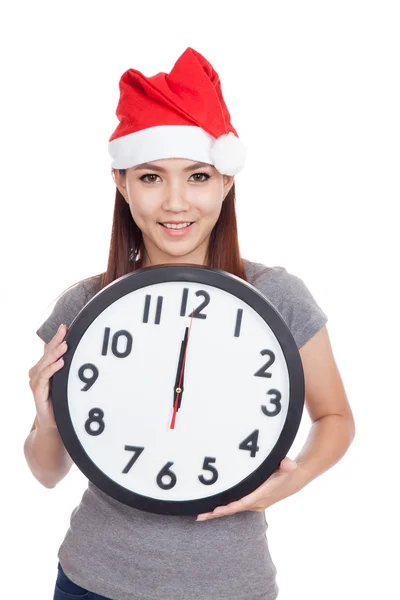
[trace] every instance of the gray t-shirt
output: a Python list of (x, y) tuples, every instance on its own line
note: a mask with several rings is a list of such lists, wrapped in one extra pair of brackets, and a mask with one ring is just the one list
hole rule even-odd
[[(89, 481), (79, 505), (72, 512), (69, 528), (58, 552), (58, 557), (64, 571), (73, 582), (93, 592), (115, 600), (275, 600), (278, 595), (275, 566), (271, 559), (266, 534), (268, 526), (264, 513), (247, 511), (203, 522), (196, 522), (196, 516), (180, 516), (153, 514), (130, 507), (110, 497)], [(327, 317), (301, 279), (280, 266), (268, 267), (260, 263), (245, 261), (247, 280), (264, 294), (285, 320), (299, 349), (327, 323)], [(46, 344), (53, 338), (61, 322), (69, 326), (77, 314), (99, 289), (100, 277), (93, 277), (70, 288), (59, 297), (51, 314), (36, 332)]]

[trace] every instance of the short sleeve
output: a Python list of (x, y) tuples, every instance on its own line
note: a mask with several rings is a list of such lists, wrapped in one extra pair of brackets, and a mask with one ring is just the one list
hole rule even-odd
[(300, 277), (289, 272), (284, 267), (278, 266), (267, 268), (256, 279), (253, 284), (270, 300), (285, 321), (293, 336), (299, 349), (317, 333), (328, 322), (328, 315), (322, 310), (313, 294)]
[(317, 333), (321, 330), (328, 320), (327, 316), (317, 302), (314, 296), (301, 278), (286, 271), (283, 276), (286, 284), (286, 289), (282, 309), (290, 329), (294, 337), (299, 349)]
[(47, 308), (45, 317), (36, 332), (36, 333), (45, 343), (49, 343), (56, 333), (60, 325), (64, 324), (69, 327), (77, 315), (89, 300), (93, 293), (90, 293), (94, 285), (88, 287), (86, 279), (72, 286), (60, 294), (54, 302)]

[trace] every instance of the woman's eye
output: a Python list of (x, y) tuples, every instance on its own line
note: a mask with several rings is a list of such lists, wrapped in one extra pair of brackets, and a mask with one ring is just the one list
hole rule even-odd
[(197, 181), (205, 181), (210, 178), (210, 175), (206, 173), (197, 173), (193, 174), (193, 177), (199, 176), (203, 176), (207, 179), (203, 179), (201, 180), (197, 179)]
[[(154, 174), (147, 174), (140, 177), (141, 182), (142, 181), (145, 181), (150, 182), (147, 180), (145, 180), (145, 178), (152, 177), (158, 177), (158, 175)], [(151, 180), (150, 183), (153, 183), (154, 181), (155, 180)]]

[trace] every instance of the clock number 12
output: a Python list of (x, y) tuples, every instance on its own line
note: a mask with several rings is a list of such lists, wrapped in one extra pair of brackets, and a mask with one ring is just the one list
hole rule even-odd
[[(210, 302), (210, 295), (204, 290), (199, 290), (195, 292), (195, 296), (203, 296), (204, 299), (202, 303), (194, 310), (193, 315), (194, 318), (206, 319), (207, 315), (201, 312)], [(181, 303), (180, 316), (192, 316), (192, 312), (186, 315), (187, 307), (188, 295), (189, 289), (184, 287), (182, 294), (182, 299)]]

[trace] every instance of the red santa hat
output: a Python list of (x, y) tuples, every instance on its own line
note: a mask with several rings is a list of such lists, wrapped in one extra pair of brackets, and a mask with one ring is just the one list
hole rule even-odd
[(243, 168), (246, 156), (246, 149), (232, 125), (229, 112), (223, 98), (219, 76), (211, 65), (200, 53), (189, 47), (180, 56), (169, 74), (162, 72), (148, 78), (136, 69), (128, 69), (122, 76), (119, 83), (120, 96), (116, 112), (119, 123), (109, 140), (109, 151), (113, 168), (124, 169), (146, 162), (166, 158), (185, 158), (214, 165), (221, 174), (234, 175)]

